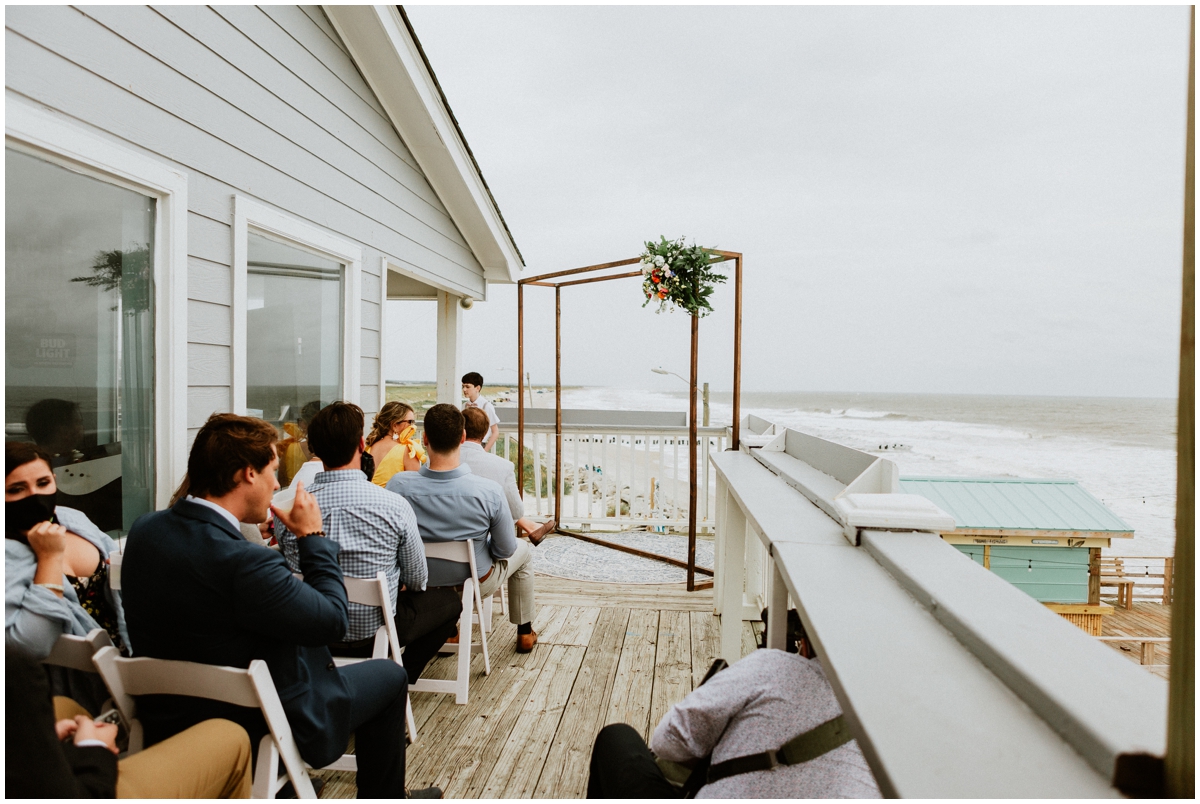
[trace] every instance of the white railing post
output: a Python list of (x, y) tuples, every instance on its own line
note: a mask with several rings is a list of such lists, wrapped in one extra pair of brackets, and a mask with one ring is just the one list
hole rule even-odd
[(747, 531), (746, 518), (738, 503), (727, 489), (725, 505), (725, 527), (720, 537), (722, 554), (721, 565), (728, 574), (722, 585), (720, 640), (720, 656), (732, 664), (741, 658), (742, 613), (744, 596), (741, 573), (736, 570), (744, 561)]

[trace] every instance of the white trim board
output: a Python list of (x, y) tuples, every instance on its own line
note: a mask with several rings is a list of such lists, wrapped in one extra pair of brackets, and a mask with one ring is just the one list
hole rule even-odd
[(154, 269), (154, 408), (155, 458), (154, 497), (156, 508), (165, 508), (173, 491), (185, 474), (187, 459), (187, 250), (188, 176), (182, 170), (105, 138), (63, 116), (10, 96), (6, 102), (5, 129), (6, 145), (93, 177), (156, 198)]
[(249, 230), (253, 229), (276, 239), (338, 260), (344, 264), (343, 289), (342, 385), (340, 399), (358, 404), (361, 393), (361, 269), (364, 251), (360, 245), (254, 200), (235, 194), (232, 198), (234, 212), (231, 309), (233, 326), (231, 356), (231, 393), (233, 412), (246, 416), (247, 372), (247, 239)]
[[(522, 262), (453, 121), (411, 35), (394, 5), (323, 5), (324, 10), (355, 63), (445, 207), (483, 269), (486, 282), (514, 283), (522, 271)], [(446, 289), (458, 296), (462, 292)]]

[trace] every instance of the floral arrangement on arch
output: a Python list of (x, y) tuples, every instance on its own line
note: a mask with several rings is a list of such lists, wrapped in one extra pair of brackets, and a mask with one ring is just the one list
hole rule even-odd
[(717, 283), (726, 282), (726, 276), (713, 270), (708, 249), (694, 245), (686, 246), (683, 236), (672, 242), (661, 236), (659, 242), (645, 241), (646, 251), (640, 256), (643, 279), (642, 289), (646, 298), (642, 307), (657, 300), (659, 313), (678, 307), (689, 314), (703, 317), (713, 311), (709, 299)]

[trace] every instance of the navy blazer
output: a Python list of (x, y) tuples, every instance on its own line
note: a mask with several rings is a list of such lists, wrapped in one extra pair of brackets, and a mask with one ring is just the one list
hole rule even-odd
[[(348, 601), (339, 564), (337, 542), (317, 536), (298, 539), (299, 563), (305, 580), (295, 579), (279, 552), (250, 543), (216, 511), (185, 499), (170, 509), (144, 515), (135, 522), (128, 535), (122, 569), (122, 591), (130, 640), (137, 656), (246, 668), (254, 658), (266, 660), (302, 757), (313, 767), (325, 766), (342, 755), (350, 736), (350, 696), (326, 645), (342, 640), (348, 629)], [(267, 730), (260, 712), (204, 699), (157, 695), (139, 697), (138, 706), (148, 746), (207, 718), (224, 717), (246, 726), (254, 747)]]

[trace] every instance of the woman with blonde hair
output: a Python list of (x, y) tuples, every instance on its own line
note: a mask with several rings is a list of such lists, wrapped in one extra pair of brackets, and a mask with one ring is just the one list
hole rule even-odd
[(377, 468), (371, 480), (383, 488), (394, 474), (401, 471), (417, 471), (428, 459), (420, 443), (414, 440), (415, 432), (415, 413), (412, 407), (405, 403), (393, 400), (386, 403), (376, 415), (372, 424), (372, 429), (366, 440), (368, 450), (375, 459)]

